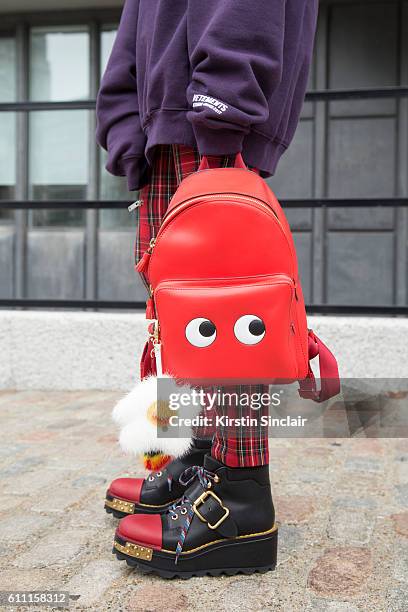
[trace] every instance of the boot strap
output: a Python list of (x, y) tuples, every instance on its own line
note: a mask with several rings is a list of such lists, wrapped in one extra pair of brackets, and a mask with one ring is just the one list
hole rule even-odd
[(230, 515), (229, 509), (225, 506), (224, 507), (222, 500), (210, 489), (204, 491), (195, 501), (192, 506), (194, 512), (202, 522), (206, 523), (209, 529), (215, 530), (225, 537), (235, 537), (238, 533), (237, 525)]

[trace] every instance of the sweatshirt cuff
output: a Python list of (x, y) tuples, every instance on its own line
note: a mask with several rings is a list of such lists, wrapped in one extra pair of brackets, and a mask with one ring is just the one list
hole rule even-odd
[(149, 181), (149, 166), (145, 156), (131, 156), (118, 160), (117, 167), (121, 176), (126, 176), (129, 191), (133, 191), (138, 190), (145, 186)]
[(241, 131), (234, 131), (230, 129), (213, 129), (201, 124), (193, 124), (193, 129), (198, 149), (201, 155), (233, 155), (242, 151), (245, 134)]

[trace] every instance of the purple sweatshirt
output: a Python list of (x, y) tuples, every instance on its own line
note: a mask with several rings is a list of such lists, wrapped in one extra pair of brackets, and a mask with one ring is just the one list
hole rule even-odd
[(117, 36), (102, 82), (97, 102), (97, 140), (108, 152), (107, 170), (117, 176), (127, 176), (129, 189), (134, 190), (146, 184), (154, 146), (160, 144), (182, 144), (199, 148), (200, 154), (221, 155), (242, 152), (245, 162), (260, 169), (263, 178), (273, 174), (280, 157), (291, 141), (297, 125), (306, 89), (316, 24), (318, 0), (126, 0)]

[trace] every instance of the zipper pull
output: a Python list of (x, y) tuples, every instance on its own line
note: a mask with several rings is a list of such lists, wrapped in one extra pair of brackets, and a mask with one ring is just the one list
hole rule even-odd
[(128, 206), (128, 211), (131, 212), (135, 210), (135, 209), (139, 207), (143, 204), (143, 200), (141, 199), (139, 199)]
[(154, 320), (155, 318), (154, 305), (152, 297), (151, 297), (147, 300), (146, 305), (146, 319), (150, 320)]
[(136, 270), (140, 273), (144, 273), (147, 269), (149, 264), (150, 259), (150, 255), (149, 251), (146, 251), (143, 255), (141, 259), (139, 261), (136, 266)]
[(163, 375), (162, 359), (161, 350), (161, 344), (160, 342), (156, 342), (153, 347), (155, 359), (156, 367), (157, 377), (162, 377)]
[(136, 266), (136, 270), (140, 273), (145, 273), (149, 265), (151, 254), (153, 250), (155, 243), (156, 238), (152, 238), (150, 241), (148, 250), (144, 253), (142, 257), (139, 261)]

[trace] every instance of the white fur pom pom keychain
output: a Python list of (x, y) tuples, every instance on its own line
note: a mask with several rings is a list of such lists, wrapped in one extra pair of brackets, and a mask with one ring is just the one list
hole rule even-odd
[(171, 376), (165, 375), (159, 379), (155, 376), (150, 376), (138, 383), (131, 392), (118, 402), (113, 411), (112, 418), (121, 427), (119, 439), (121, 448), (127, 453), (136, 455), (157, 452), (158, 448), (164, 455), (179, 456), (188, 450), (192, 433), (192, 428), (185, 425), (181, 428), (169, 425), (170, 416), (192, 419), (201, 412), (202, 406), (198, 405), (178, 406), (177, 410), (171, 409), (169, 405), (169, 394), (191, 394), (191, 387), (179, 385)]

